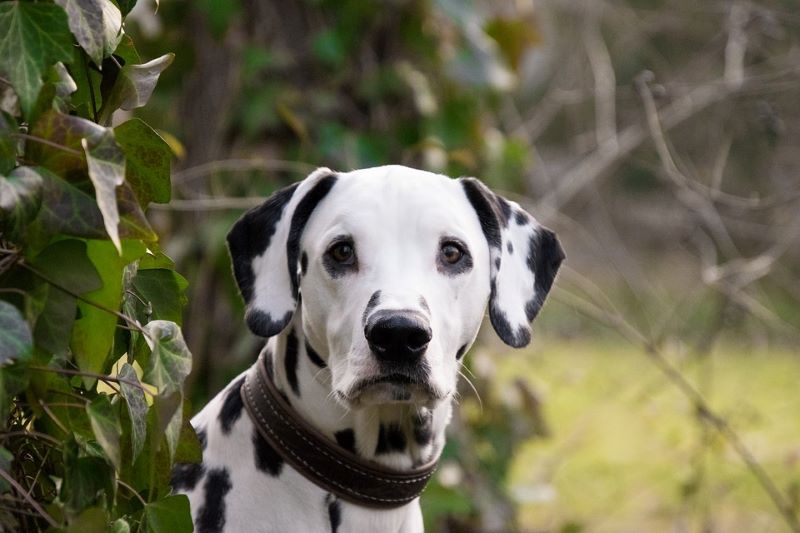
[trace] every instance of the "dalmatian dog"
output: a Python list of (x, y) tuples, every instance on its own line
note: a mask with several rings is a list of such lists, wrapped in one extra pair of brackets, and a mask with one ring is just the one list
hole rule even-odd
[[(476, 336), (487, 306), (492, 324), (500, 338), (511, 347), (524, 347), (531, 341), (531, 323), (540, 310), (564, 256), (556, 236), (515, 203), (495, 194), (474, 178), (457, 179), (401, 166), (386, 166), (340, 173), (322, 167), (300, 182), (276, 192), (261, 205), (247, 212), (227, 235), (234, 273), (246, 306), (246, 323), (255, 334), (268, 339), (261, 356), (267, 358), (271, 380), (298, 415), (343, 449), (392, 469), (411, 469), (437, 459), (443, 448), (459, 367)], [(418, 498), (393, 509), (376, 509), (347, 502), (316, 485), (290, 466), (256, 430), (242, 403), (243, 373), (214, 398), (192, 420), (204, 450), (202, 464), (179, 465), (173, 473), (173, 487), (188, 496), (197, 532), (416, 532), (424, 530)]]

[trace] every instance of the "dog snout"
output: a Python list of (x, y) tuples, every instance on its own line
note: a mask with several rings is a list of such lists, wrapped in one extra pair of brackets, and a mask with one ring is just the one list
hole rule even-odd
[(425, 318), (416, 313), (381, 312), (370, 321), (365, 328), (365, 335), (371, 350), (379, 361), (411, 363), (420, 358), (424, 353), (432, 337), (432, 331)]

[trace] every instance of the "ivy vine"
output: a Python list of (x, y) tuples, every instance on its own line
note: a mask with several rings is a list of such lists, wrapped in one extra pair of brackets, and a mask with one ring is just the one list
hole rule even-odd
[(144, 214), (148, 204), (169, 202), (171, 148), (154, 128), (135, 117), (112, 127), (115, 112), (145, 106), (162, 72), (172, 61), (171, 53), (145, 62), (139, 55), (123, 23), (136, 0), (57, 0), (53, 1), (0, 1), (0, 530), (191, 532), (188, 498), (172, 494), (168, 480), (173, 463), (200, 462), (200, 445), (188, 419), (181, 387), (193, 364), (180, 327), (186, 280), (175, 271), (173, 262), (159, 249), (158, 239)]

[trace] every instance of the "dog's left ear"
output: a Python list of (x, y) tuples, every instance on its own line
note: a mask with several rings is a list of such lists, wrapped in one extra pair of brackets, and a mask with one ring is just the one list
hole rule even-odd
[(237, 221), (227, 237), (235, 277), (246, 306), (245, 318), (248, 325), (255, 334), (265, 337), (276, 335), (288, 325), (296, 308), (298, 297), (298, 271), (300, 263), (299, 242), (308, 219), (317, 205), (329, 192), (337, 180), (336, 174), (327, 168), (319, 168), (304, 180), (275, 192), (262, 204), (248, 211)]
[(543, 304), (565, 255), (555, 233), (541, 225), (517, 204), (495, 194), (479, 181), (473, 178), (461, 178), (460, 181), (467, 197), (478, 217), (490, 251), (490, 275), (491, 291), (489, 303), (490, 320), (497, 333), (506, 344), (517, 348), (529, 345), (531, 338), (531, 323), (540, 310)]

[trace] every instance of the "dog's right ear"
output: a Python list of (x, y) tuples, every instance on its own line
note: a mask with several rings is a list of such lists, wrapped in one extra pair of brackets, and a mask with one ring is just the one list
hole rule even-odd
[(298, 296), (299, 242), (308, 219), (317, 205), (330, 191), (337, 179), (336, 173), (327, 168), (319, 168), (302, 181), (281, 189), (273, 194), (262, 204), (246, 212), (234, 225), (227, 237), (235, 278), (246, 306), (245, 318), (248, 325), (255, 334), (265, 337), (276, 335), (288, 325), (296, 308)]

